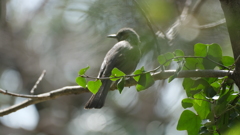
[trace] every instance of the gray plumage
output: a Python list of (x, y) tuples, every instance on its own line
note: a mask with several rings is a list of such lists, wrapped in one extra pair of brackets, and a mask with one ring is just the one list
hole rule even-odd
[[(108, 37), (112, 38), (116, 38), (118, 41), (108, 52), (105, 57), (100, 69), (98, 77), (109, 77), (111, 74), (112, 69), (116, 67), (117, 68), (122, 71), (126, 74), (131, 74), (135, 69), (139, 61), (141, 54), (138, 46), (140, 42), (138, 34), (132, 29), (130, 28), (124, 28), (119, 30), (117, 34), (109, 35)], [(91, 97), (88, 101), (85, 106), (85, 109), (100, 108), (102, 108), (104, 104), (107, 94), (111, 86), (112, 82), (111, 80), (100, 80), (102, 81), (102, 85), (99, 90), (96, 94), (91, 96)]]

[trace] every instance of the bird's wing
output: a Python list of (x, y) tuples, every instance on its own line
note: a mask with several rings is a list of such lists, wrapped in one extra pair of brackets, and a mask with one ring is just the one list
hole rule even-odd
[(122, 66), (126, 60), (128, 56), (127, 56), (126, 52), (132, 49), (132, 46), (126, 41), (121, 41), (116, 44), (110, 49), (106, 55), (102, 64), (100, 70), (98, 77), (107, 77), (111, 75), (111, 72), (114, 67), (116, 67), (118, 68)]
[[(112, 69), (115, 67), (124, 72), (128, 74), (132, 72), (135, 68), (139, 60), (140, 56), (140, 52), (138, 48), (136, 46), (135, 48), (130, 45), (129, 42), (125, 41), (120, 41), (111, 48), (106, 55), (102, 64), (100, 70), (98, 77), (109, 77), (111, 74)], [(102, 85), (97, 93), (90, 98), (85, 107), (87, 109), (96, 108), (100, 108), (104, 105), (105, 99), (106, 97), (112, 82), (111, 80), (102, 80)]]

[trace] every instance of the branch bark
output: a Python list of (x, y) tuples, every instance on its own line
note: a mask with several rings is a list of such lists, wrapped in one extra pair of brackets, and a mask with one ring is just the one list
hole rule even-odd
[[(89, 92), (87, 88), (85, 88), (78, 86), (68, 86), (61, 88), (45, 93), (37, 95), (27, 95), (21, 94), (11, 93), (5, 90), (0, 90), (0, 93), (7, 95), (18, 97), (28, 98), (28, 99), (18, 104), (11, 106), (8, 108), (0, 110), (0, 116), (4, 116), (28, 106), (34, 104), (54, 99), (63, 96), (77, 94), (81, 94)], [(223, 70), (190, 70), (186, 71), (181, 71), (176, 78), (180, 78), (199, 77), (218, 77), (231, 76), (232, 72), (233, 71)], [(154, 73), (151, 75), (153, 76), (155, 80), (161, 80), (169, 78), (172, 75), (176, 73), (176, 71), (174, 70), (165, 70), (164, 72), (160, 72)], [(126, 80), (125, 87), (129, 87), (137, 84), (137, 83), (133, 78), (129, 78), (131, 79)], [(115, 90), (116, 88), (116, 84), (114, 84), (111, 88), (111, 90)]]
[(239, 89), (240, 87), (240, 62), (238, 59), (238, 58), (240, 55), (240, 18), (240, 4), (239, 0), (220, 0), (221, 4), (221, 6), (223, 10), (226, 20), (226, 22), (229, 34), (230, 39), (233, 52), (236, 63), (236, 67), (233, 76), (233, 78), (235, 82)]

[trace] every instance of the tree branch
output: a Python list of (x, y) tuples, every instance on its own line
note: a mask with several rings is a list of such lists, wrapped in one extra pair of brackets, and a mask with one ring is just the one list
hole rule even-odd
[[(223, 10), (226, 20), (226, 22), (228, 30), (231, 43), (235, 60), (237, 59), (240, 54), (240, 31), (240, 14), (239, 1), (237, 0), (220, 0), (221, 4), (221, 6)], [(240, 62), (239, 60), (236, 64), (236, 71), (240, 73)]]
[(225, 16), (230, 39), (233, 52), (235, 61), (236, 61), (235, 66), (236, 64), (235, 72), (234, 70), (233, 78), (235, 82), (239, 89), (240, 87), (240, 62), (238, 59), (240, 55), (240, 22), (240, 15), (239, 0), (219, 0)]
[[(167, 31), (166, 34), (166, 38), (169, 40), (168, 45), (172, 46), (174, 44), (172, 43), (175, 38), (177, 34), (178, 28), (181, 24), (182, 26), (183, 21), (184, 23), (188, 23), (186, 21), (190, 22), (189, 21), (191, 20), (186, 20), (190, 13), (189, 12), (189, 8), (192, 2), (192, 0), (186, 0), (184, 7), (181, 13), (177, 19)], [(162, 36), (161, 32), (157, 32), (158, 37), (162, 37), (161, 34)]]
[[(0, 116), (4, 116), (28, 106), (34, 104), (54, 99), (63, 96), (76, 94), (80, 94), (89, 92), (87, 88), (85, 88), (78, 86), (68, 86), (61, 88), (45, 93), (37, 95), (25, 95), (21, 94), (11, 93), (5, 90), (0, 90), (0, 93), (16, 97), (30, 98), (18, 104), (11, 106), (8, 108), (0, 110)], [(228, 76), (232, 74), (232, 71), (224, 70), (189, 70), (185, 71), (181, 71), (176, 78), (180, 78), (199, 77), (221, 77)], [(164, 72), (160, 72), (154, 73), (151, 75), (153, 76), (155, 80), (161, 80), (169, 78), (171, 75), (175, 74), (176, 70), (165, 70)], [(126, 80), (125, 87), (129, 87), (137, 84), (137, 83), (133, 78), (129, 78), (131, 79)], [(115, 83), (111, 88), (111, 90), (115, 90), (117, 87)]]
[(33, 87), (30, 92), (33, 94), (34, 94), (34, 90), (36, 89), (38, 84), (40, 83), (44, 76), (46, 72), (46, 71), (45, 69), (42, 73)]
[(193, 25), (192, 27), (200, 29), (207, 29), (219, 26), (220, 25), (227, 23), (226, 22), (225, 18), (223, 19), (222, 19), (218, 21), (211, 23), (203, 25), (198, 25), (200, 26)]

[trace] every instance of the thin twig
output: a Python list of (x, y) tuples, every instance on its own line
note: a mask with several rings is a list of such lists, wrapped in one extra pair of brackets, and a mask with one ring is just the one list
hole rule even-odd
[(192, 2), (192, 0), (186, 0), (183, 10), (180, 16), (180, 20), (181, 22), (185, 21), (188, 16), (189, 16), (190, 6)]
[(217, 62), (213, 60), (208, 57), (206, 57), (206, 59), (218, 65), (219, 66), (220, 66), (229, 70), (231, 69), (227, 67), (222, 64)]
[[(183, 21), (186, 25), (187, 24), (187, 20), (186, 20), (189, 15), (189, 10), (192, 0), (186, 0), (184, 7), (181, 13), (174, 23), (172, 25), (167, 31), (166, 34), (168, 40), (169, 38), (168, 45), (171, 46), (174, 44), (172, 43), (176, 36), (177, 30), (178, 32), (178, 27), (183, 24)], [(190, 20), (189, 18), (188, 23)]]
[[(37, 98), (27, 99), (24, 101), (20, 103), (9, 107), (5, 109), (0, 110), (0, 116), (3, 116), (11, 113), (21, 109), (30, 105), (53, 99), (54, 99), (61, 96), (68, 95), (76, 94), (80, 94), (84, 93), (89, 92), (86, 88), (83, 88), (79, 86), (68, 86), (58, 89), (45, 93), (37, 95), (39, 97)], [(32, 96), (31, 94), (30, 96)]]
[(211, 28), (216, 27), (218, 26), (226, 23), (226, 20), (225, 19), (221, 19), (221, 20), (211, 23), (203, 25), (198, 26), (194, 25), (191, 27), (195, 28), (202, 29), (207, 29)]
[(33, 95), (19, 94), (13, 93), (6, 90), (0, 89), (0, 93), (2, 93), (2, 94), (16, 97), (29, 98), (38, 98), (38, 96), (37, 95)]
[(42, 70), (44, 71), (42, 73), (33, 87), (30, 92), (32, 94), (34, 94), (34, 90), (38, 87), (37, 86), (43, 78), (46, 72), (46, 70)]
[(237, 65), (235, 64), (239, 61), (240, 57), (240, 54), (235, 61), (233, 65)]

